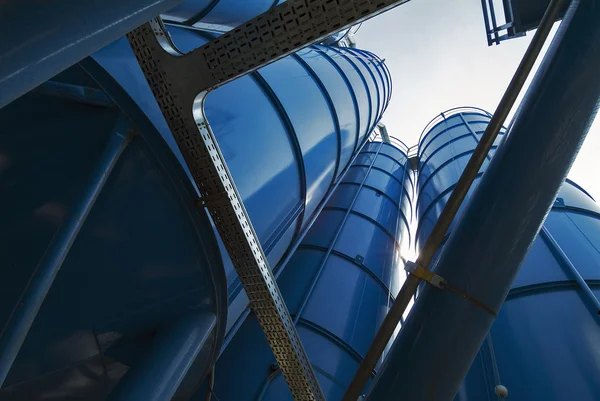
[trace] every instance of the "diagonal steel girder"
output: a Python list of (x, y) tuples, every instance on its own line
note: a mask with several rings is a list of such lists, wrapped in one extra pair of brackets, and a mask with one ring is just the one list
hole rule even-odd
[(325, 400), (315, 375), (242, 201), (204, 113), (204, 100), (208, 92), (217, 87), (319, 41), (335, 32), (362, 21), (409, 0), (289, 0), (186, 55), (178, 50), (158, 17), (129, 33), (128, 39), (200, 192), (200, 204), (206, 207), (213, 219), (250, 301), (251, 306), (263, 330), (280, 368), (295, 400)]

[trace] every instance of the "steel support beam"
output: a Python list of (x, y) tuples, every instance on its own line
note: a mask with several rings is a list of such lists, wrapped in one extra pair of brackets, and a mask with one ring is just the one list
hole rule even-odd
[(306, 354), (253, 227), (204, 113), (204, 99), (209, 91), (329, 36), (334, 33), (409, 0), (289, 0), (186, 55), (176, 48), (160, 19), (156, 18), (129, 33), (128, 39), (186, 162), (201, 195), (199, 205), (208, 208), (250, 301), (250, 305), (263, 329), (274, 355), (295, 400), (324, 400), (318, 381)]
[(120, 117), (117, 124), (111, 133), (109, 140), (98, 164), (93, 172), (82, 196), (53, 239), (22, 293), (5, 326), (0, 333), (0, 388), (10, 370), (43, 302), (59, 272), (61, 267), (112, 171), (123, 152), (134, 136), (134, 128), (124, 117)]
[(161, 21), (158, 18), (128, 34), (128, 39), (178, 145), (201, 196), (197, 201), (198, 207), (206, 207), (210, 214), (221, 237), (248, 297), (252, 308), (266, 336), (270, 346), (295, 399), (300, 400), (324, 400), (318, 381), (303, 347), (260, 243), (204, 112), (204, 102), (208, 92), (197, 93), (185, 85), (186, 79), (195, 76), (191, 71), (173, 69), (168, 72), (163, 69), (165, 59), (184, 56), (172, 42)]
[(110, 395), (110, 401), (126, 401), (133, 400), (156, 401), (169, 401), (174, 397), (184, 381), (193, 366), (206, 342), (212, 336), (216, 321), (216, 316), (212, 313), (190, 312), (171, 324), (166, 325), (159, 330), (151, 348), (137, 365), (127, 373)]
[[(596, 114), (600, 97), (600, 78), (596, 70), (600, 62), (600, 0), (574, 0), (521, 106), (520, 111), (504, 144), (498, 149), (459, 222), (454, 229), (433, 270), (455, 288), (470, 296), (468, 300), (458, 294), (428, 285), (424, 287), (367, 397), (368, 401), (380, 401), (401, 398), (406, 401), (449, 401), (453, 399), (463, 380), (509, 290), (523, 260), (551, 207)], [(474, 298), (487, 308), (474, 303)]]
[[(420, 281), (435, 278), (439, 286), (442, 282), (437, 275), (433, 275), (426, 269), (432, 264), (434, 257), (444, 242), (449, 228), (479, 172), (501, 129), (503, 124), (516, 101), (550, 32), (554, 17), (565, 0), (552, 0), (538, 29), (535, 34), (507, 88), (476, 147), (446, 203), (417, 259), (416, 263), (410, 265), (406, 264), (405, 269), (410, 271), (395, 300), (387, 314), (342, 399), (344, 401), (355, 401), (362, 392), (372, 371), (389, 342), (408, 306), (411, 299), (415, 297)], [(417, 171), (419, 162), (417, 150), (411, 162)], [(459, 291), (456, 287), (452, 287), (455, 291)]]
[(566, 271), (567, 275), (572, 277), (576, 281), (582, 292), (585, 300), (588, 302), (589, 306), (595, 310), (596, 315), (600, 315), (600, 302), (593, 291), (559, 244), (547, 228), (543, 225), (540, 235), (561, 261)]
[(0, 3), (0, 78), (0, 108), (77, 62), (164, 11), (176, 6), (181, 0), (72, 0), (50, 1), (26, 0), (5, 0)]
[[(287, 0), (287, 1), (196, 49), (189, 53), (160, 57), (161, 70), (164, 75), (179, 75), (170, 82), (178, 85), (173, 91), (179, 95), (184, 94), (194, 97), (201, 92), (208, 91), (293, 53), (309, 45), (320, 42), (334, 33), (370, 18), (377, 14), (409, 1), (410, 0)], [(132, 32), (129, 39), (137, 38), (141, 40), (156, 28), (157, 22), (150, 22)], [(168, 34), (157, 32), (158, 36), (167, 35), (162, 39), (169, 41)], [(159, 54), (153, 51), (152, 56), (158, 60)]]

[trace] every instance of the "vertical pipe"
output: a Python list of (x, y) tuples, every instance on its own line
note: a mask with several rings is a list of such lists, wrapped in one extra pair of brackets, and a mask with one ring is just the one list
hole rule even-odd
[(400, 394), (404, 401), (448, 401), (453, 399), (493, 322), (495, 314), (501, 306), (527, 252), (538, 232), (581, 145), (597, 111), (600, 94), (600, 81), (596, 69), (600, 62), (600, 0), (574, 0), (524, 100), (519, 114), (505, 143), (499, 148), (434, 267), (435, 272), (444, 278), (454, 291), (439, 289), (430, 285), (425, 286), (374, 383), (366, 400), (377, 401), (396, 399)]
[(110, 395), (110, 401), (133, 400), (156, 401), (170, 401), (176, 393), (187, 374), (206, 342), (211, 336), (216, 323), (216, 316), (211, 313), (201, 313), (191, 312), (181, 317), (174, 323), (163, 328), (158, 332), (151, 348), (136, 367), (127, 373)]
[(595, 295), (584, 279), (563, 250), (545, 226), (543, 226), (541, 232), (542, 236), (550, 246), (552, 250), (556, 252), (563, 263), (561, 264), (568, 269), (567, 273), (573, 277), (583, 292), (586, 299), (590, 305), (596, 312), (596, 316), (600, 314), (600, 302)]
[(130, 123), (123, 118), (119, 118), (118, 123), (110, 134), (108, 143), (98, 164), (92, 174), (83, 194), (66, 220), (59, 229), (32, 275), (8, 321), (0, 334), (0, 386), (3, 384), (35, 318), (62, 265), (76, 238), (116, 163), (133, 136), (133, 131)]

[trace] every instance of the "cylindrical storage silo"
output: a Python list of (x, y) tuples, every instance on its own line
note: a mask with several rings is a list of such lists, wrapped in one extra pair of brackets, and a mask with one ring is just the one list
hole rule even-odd
[[(76, 65), (0, 110), (0, 287), (0, 368), (4, 379), (0, 391), (1, 400), (103, 400), (130, 369), (144, 364), (146, 357), (161, 360), (161, 353), (155, 348), (164, 340), (181, 346), (181, 350), (163, 349), (164, 379), (170, 374), (191, 373), (181, 384), (178, 396), (183, 396), (196, 386), (218, 355), (225, 333), (227, 314), (227, 285), (217, 241), (205, 212), (195, 207), (193, 201), (197, 193), (180, 164), (157, 130), (122, 90), (99, 84), (101, 78)], [(173, 361), (184, 351), (189, 353), (189, 366), (178, 364), (166, 367), (167, 360)]]
[[(400, 149), (392, 145), (379, 142), (369, 142), (358, 156), (286, 267), (278, 279), (278, 283), (327, 400), (339, 400), (350, 382), (405, 277), (400, 250), (408, 245), (413, 183), (405, 147)], [(247, 400), (280, 401), (292, 399), (286, 384), (254, 315), (250, 314), (220, 356), (215, 369), (215, 395), (222, 401), (242, 401)], [(193, 400), (203, 400), (206, 393), (200, 392)]]
[[(600, 395), (600, 386), (597, 379), (600, 369), (595, 345), (600, 341), (598, 289), (594, 287), (600, 276), (600, 209), (586, 192), (568, 179), (561, 189), (557, 199), (540, 232), (524, 261), (505, 303), (499, 313), (456, 398), (457, 401), (497, 400), (496, 386), (501, 385), (508, 389), (508, 399), (522, 400), (596, 400)], [(476, 144), (471, 138), (481, 134), (489, 120), (488, 113), (471, 109), (457, 109), (444, 113), (429, 125), (420, 142), (418, 192), (417, 208), (420, 217), (417, 241), (422, 246)], [(480, 174), (484, 172), (489, 161), (485, 161)]]
[[(336, 184), (351, 159), (376, 125), (388, 103), (391, 90), (391, 77), (383, 62), (371, 53), (355, 49), (342, 49), (316, 45), (310, 47), (219, 88), (208, 95), (205, 107), (207, 116), (271, 266), (277, 272), (283, 259), (322, 206), (322, 201), (331, 186)], [(127, 42), (123, 38), (95, 54), (90, 64), (98, 64), (123, 87), (157, 128), (182, 163), (183, 159), (179, 151)], [(231, 263), (226, 256), (225, 265), (230, 297), (229, 330), (247, 307), (247, 299)], [(184, 52), (197, 48), (213, 37), (209, 34), (170, 26), (169, 30), (176, 45)]]
[[(419, 141), (418, 148), (417, 202), (416, 206), (418, 225), (415, 237), (417, 252), (423, 246), (462, 172), (473, 152), (491, 117), (488, 113), (480, 109), (472, 108), (455, 108), (442, 113), (431, 121), (424, 130)], [(502, 129), (489, 155), (485, 161), (472, 187), (470, 194), (474, 189), (486, 168), (492, 155), (504, 134)], [(465, 201), (458, 213), (457, 219), (467, 202)]]
[(217, 29), (221, 30), (223, 29), (228, 30), (239, 25), (271, 9), (284, 1), (270, 0), (186, 0), (160, 15), (168, 22), (171, 21), (179, 23), (184, 25), (201, 27), (205, 28), (213, 26)]
[[(153, 378), (186, 377), (177, 387), (184, 397), (202, 380), (216, 358), (225, 334), (247, 308), (247, 300), (234, 270), (203, 210), (195, 208), (197, 194), (170, 132), (126, 39), (119, 39), (0, 111), (0, 184), (2, 211), (0, 215), (0, 290), (2, 294), (0, 348), (17, 311), (30, 294), (31, 278), (38, 274), (43, 285), (33, 287), (42, 307), (28, 316), (34, 322), (25, 334), (13, 365), (2, 355), (0, 366), (11, 368), (0, 392), (2, 400), (40, 399), (56, 393), (56, 398), (105, 399), (116, 383), (143, 382), (163, 386)], [(389, 75), (380, 59), (366, 52), (313, 46), (213, 91), (206, 100), (206, 113), (272, 268), (276, 268), (295, 246), (320, 209), (331, 187), (337, 183), (379, 119), (388, 102), (380, 97), (391, 90)], [(201, 32), (170, 28), (176, 44), (186, 51), (201, 45), (211, 38)], [(172, 344), (190, 345), (188, 361), (174, 358), (180, 348)], [(118, 386), (121, 399), (134, 399), (132, 386)], [(61, 268), (39, 276), (41, 265)], [(161, 361), (172, 361), (164, 371)]]

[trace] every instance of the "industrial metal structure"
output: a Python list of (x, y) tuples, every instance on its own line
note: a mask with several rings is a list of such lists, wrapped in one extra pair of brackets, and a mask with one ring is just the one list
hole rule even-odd
[[(340, 399), (351, 379), (405, 277), (401, 250), (408, 246), (413, 187), (412, 174), (407, 162), (406, 146), (400, 143), (396, 146), (380, 142), (368, 142), (357, 157), (279, 278), (278, 284), (327, 400)], [(222, 400), (266, 400), (280, 401), (293, 399), (257, 322), (255, 317), (251, 314), (224, 350), (215, 367), (215, 394)], [(238, 377), (236, 386), (231, 386), (231, 377)]]
[[(65, 396), (102, 398), (126, 372), (146, 363), (161, 345), (153, 345), (155, 332), (189, 310), (192, 315), (209, 310), (211, 324), (199, 320), (164, 336), (167, 343), (197, 330), (207, 344), (194, 344), (202, 362), (190, 375), (201, 381), (218, 352), (224, 336), (248, 310), (248, 301), (231, 263), (203, 211), (195, 208), (193, 201), (198, 196), (172, 136), (125, 38), (120, 39), (0, 110), (3, 127), (2, 153), (10, 162), (3, 171), (3, 262), (20, 269), (2, 269), (3, 316), (2, 367), (6, 379), (2, 393), (14, 400), (60, 390)], [(313, 46), (211, 93), (205, 104), (207, 113), (269, 262), (277, 272), (292, 252), (361, 147), (378, 122), (391, 95), (391, 78), (384, 64), (375, 55), (359, 50)], [(170, 35), (181, 49), (193, 49), (212, 39), (211, 34), (170, 27)], [(85, 367), (96, 373), (74, 389), (63, 387)], [(58, 315), (70, 316), (68, 325), (55, 325)], [(19, 310), (16, 305), (30, 297), (32, 307)], [(23, 203), (31, 193), (39, 191), (44, 195)], [(131, 385), (123, 387), (124, 397), (131, 396)], [(150, 380), (129, 375), (129, 381)], [(82, 339), (67, 343), (77, 332)], [(106, 306), (103, 294), (110, 294), (111, 301)], [(33, 139), (39, 145), (35, 149), (27, 144)], [(56, 348), (57, 343), (69, 344), (67, 348)], [(43, 289), (30, 284), (40, 281)], [(170, 359), (169, 353), (155, 358)], [(118, 209), (108, 206), (118, 201)]]
[[(372, 386), (367, 397), (369, 401), (386, 400), (401, 392), (408, 399), (450, 399), (454, 397), (486, 337), (519, 271), (521, 265), (554, 201), (595, 115), (600, 97), (600, 82), (590, 78), (594, 75), (594, 60), (600, 60), (600, 49), (595, 45), (600, 39), (600, 8), (596, 2), (574, 1), (570, 6), (504, 140), (495, 153), (445, 244), (436, 262), (431, 266), (417, 266), (413, 270), (427, 281)], [(459, 181), (466, 175), (475, 178), (493, 143), (490, 129), (495, 129), (494, 117), (505, 110), (499, 109), (494, 114)], [(535, 32), (546, 31), (553, 14), (546, 12), (543, 28)], [(451, 204), (452, 196), (444, 208), (457, 209), (458, 204)], [(558, 9), (562, 3), (553, 1), (549, 9)], [(482, 161), (471, 168), (471, 160)], [(431, 274), (425, 276), (423, 268)], [(458, 183), (452, 193), (457, 193)]]
[[(491, 114), (482, 110), (474, 108), (457, 108), (443, 112), (429, 123), (424, 130), (418, 143), (418, 168), (416, 213), (418, 223), (415, 237), (417, 252), (421, 249), (432, 230), (457, 181), (474, 151), (491, 118)], [(504, 127), (500, 132), (483, 165), (476, 177), (470, 193), (475, 189), (505, 133)], [(459, 218), (467, 203), (463, 203), (455, 218), (455, 223)], [(447, 238), (454, 225), (454, 222), (446, 236)]]
[[(539, 26), (544, 14), (550, 3), (550, 0), (503, 0), (499, 1), (491, 0), (481, 0), (487, 42), (490, 47), (494, 44), (499, 45), (502, 41), (525, 36), (527, 32), (537, 28)], [(568, 6), (568, 2), (565, 2), (555, 20), (559, 20), (563, 18)], [(499, 3), (503, 6), (499, 9), (497, 7)]]
[[(600, 304), (593, 290), (600, 273), (600, 208), (584, 190), (568, 179), (563, 186), (539, 234), (528, 253), (503, 306), (498, 315), (457, 396), (456, 401), (483, 400), (497, 400), (496, 386), (501, 385), (507, 388), (511, 399), (524, 399), (563, 400), (568, 399), (595, 400), (600, 390), (595, 379), (600, 372), (593, 357), (595, 344), (600, 338), (599, 318)], [(427, 126), (419, 143), (419, 158), (417, 211), (418, 215), (417, 248), (423, 243), (454, 185), (457, 181), (492, 115), (482, 110), (471, 108), (459, 108), (443, 112)], [(503, 130), (478, 175), (475, 185), (480, 181), (498, 145), (503, 139)], [(464, 209), (457, 214), (458, 220)]]
[[(452, 109), (433, 119), (415, 147), (409, 148), (380, 122), (392, 96), (392, 77), (382, 58), (355, 47), (353, 36), (362, 21), (408, 0), (199, 0), (44, 3), (10, 0), (0, 5), (0, 36), (0, 65), (0, 317), (0, 400), (227, 400), (387, 401), (400, 397), (409, 401), (491, 400), (508, 397), (536, 400), (594, 400), (600, 397), (594, 353), (600, 307), (595, 286), (600, 265), (600, 209), (587, 193), (565, 178), (599, 104), (600, 4), (598, 0), (503, 1), (506, 23), (499, 23), (493, 1), (482, 0), (489, 45), (539, 27), (494, 114), (473, 108)], [(502, 127), (557, 19), (564, 20), (509, 130)], [(407, 260), (412, 245), (420, 252), (415, 261)]]
[(596, 345), (600, 339), (599, 318), (600, 307), (598, 285), (600, 266), (599, 246), (600, 242), (600, 208), (586, 192), (568, 179), (563, 186), (538, 236), (534, 242), (498, 315), (457, 396), (457, 400), (496, 400), (495, 389), (497, 385), (505, 385), (512, 399), (577, 400), (596, 400), (600, 391), (597, 379), (600, 372), (595, 355)]

